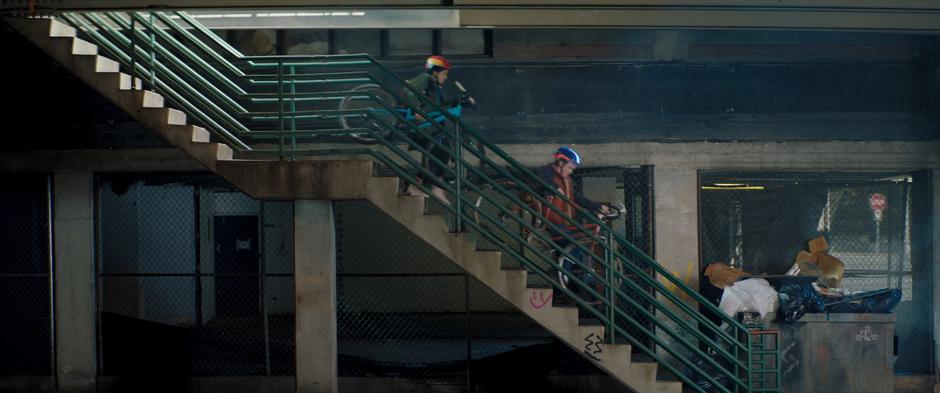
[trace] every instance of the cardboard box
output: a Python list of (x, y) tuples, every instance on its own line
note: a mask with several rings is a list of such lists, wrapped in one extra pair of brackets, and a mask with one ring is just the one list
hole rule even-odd
[(794, 265), (798, 265), (800, 262), (807, 261), (811, 261), (812, 254), (806, 251), (802, 250), (800, 250), (794, 262)]
[(823, 235), (813, 239), (809, 243), (810, 253), (814, 254), (828, 251), (829, 247), (828, 243)]
[(737, 281), (743, 276), (749, 276), (750, 274), (729, 266), (722, 262), (716, 262), (708, 265), (705, 270), (704, 275), (708, 278), (710, 283), (716, 287), (723, 288), (733, 285)]

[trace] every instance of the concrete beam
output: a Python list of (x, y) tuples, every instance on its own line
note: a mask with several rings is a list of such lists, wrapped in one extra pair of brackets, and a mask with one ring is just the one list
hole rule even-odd
[(0, 153), (0, 172), (53, 172), (64, 171), (111, 172), (168, 171), (205, 171), (206, 167), (177, 148), (153, 148), (151, 149), (98, 149), (76, 150), (51, 150), (9, 153)]
[(334, 393), (338, 392), (336, 317), (336, 258), (335, 231), (332, 201), (321, 201), (298, 200), (294, 202), (295, 307), (296, 393)]
[(54, 287), (56, 380), (59, 392), (94, 392), (97, 372), (95, 324), (95, 304), (93, 196), (94, 188), (93, 175), (88, 172), (58, 173), (54, 176), (53, 188), (54, 192)]
[[(632, 143), (588, 144), (570, 145), (577, 149), (587, 167), (610, 166), (651, 165), (681, 167), (691, 167), (708, 170), (803, 170), (868, 171), (902, 170), (909, 171), (940, 167), (940, 142), (772, 142), (754, 142)], [(550, 160), (550, 154), (557, 148), (558, 144), (506, 144), (500, 146), (515, 159), (526, 165), (543, 165)]]
[[(840, 9), (827, 8), (803, 9), (788, 6), (773, 8), (735, 7), (696, 7), (674, 6), (619, 8), (579, 5), (562, 7), (540, 6), (517, 6), (510, 8), (473, 8), (460, 10), (460, 26), (517, 27), (613, 27), (681, 29), (704, 28), (741, 29), (849, 30), (856, 31), (896, 31), (927, 32), (940, 31), (940, 11), (935, 3), (928, 8), (883, 10), (851, 7)], [(461, 5), (468, 3), (457, 1)]]

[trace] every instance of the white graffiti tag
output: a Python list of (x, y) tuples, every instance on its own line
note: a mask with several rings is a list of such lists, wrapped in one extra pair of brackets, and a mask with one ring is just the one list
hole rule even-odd
[(863, 329), (862, 328), (855, 337), (857, 341), (861, 342), (862, 341), (870, 342), (878, 340), (878, 335), (872, 332), (872, 329), (870, 325), (866, 325)]

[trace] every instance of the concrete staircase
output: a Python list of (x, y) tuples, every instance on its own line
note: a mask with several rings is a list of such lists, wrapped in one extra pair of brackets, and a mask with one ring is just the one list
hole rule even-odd
[(188, 124), (185, 112), (165, 107), (163, 97), (151, 91), (131, 90), (132, 83), (141, 86), (138, 81), (119, 71), (119, 63), (98, 54), (97, 46), (78, 38), (73, 28), (52, 19), (15, 19), (7, 22), (90, 86), (177, 147), (254, 198), (284, 200), (307, 199), (367, 199), (567, 344), (635, 392), (680, 393), (683, 389), (679, 382), (657, 381), (657, 363), (631, 362), (631, 346), (623, 344), (604, 345), (605, 327), (580, 324), (577, 307), (556, 307), (552, 301), (553, 291), (549, 288), (531, 288), (527, 286), (527, 270), (501, 267), (501, 252), (478, 250), (474, 235), (466, 233), (450, 233), (445, 217), (425, 214), (424, 198), (399, 195), (399, 178), (373, 176), (374, 161), (361, 159), (306, 161), (244, 160), (235, 158), (232, 149), (227, 145), (211, 142), (208, 130)]

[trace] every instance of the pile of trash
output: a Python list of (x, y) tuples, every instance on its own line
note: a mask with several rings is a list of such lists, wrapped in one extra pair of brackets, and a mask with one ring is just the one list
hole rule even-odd
[(900, 302), (901, 290), (888, 288), (864, 292), (853, 292), (842, 287), (842, 280), (845, 269), (844, 264), (837, 258), (828, 254), (829, 246), (825, 238), (821, 236), (809, 241), (809, 251), (801, 250), (797, 256), (791, 269), (783, 276), (766, 276), (755, 277), (748, 273), (720, 262), (713, 263), (706, 267), (704, 274), (712, 285), (724, 290), (718, 307), (728, 315), (733, 316), (740, 312), (757, 312), (764, 322), (774, 312), (779, 320), (790, 323), (797, 321), (806, 313), (890, 313)]

